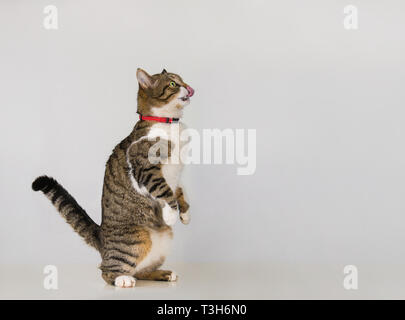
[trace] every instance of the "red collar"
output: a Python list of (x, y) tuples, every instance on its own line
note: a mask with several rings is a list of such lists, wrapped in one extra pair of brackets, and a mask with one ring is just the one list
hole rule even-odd
[(165, 123), (175, 123), (179, 122), (179, 118), (175, 118), (159, 117), (148, 116), (144, 116), (140, 114), (139, 115), (139, 119), (142, 121), (153, 121)]

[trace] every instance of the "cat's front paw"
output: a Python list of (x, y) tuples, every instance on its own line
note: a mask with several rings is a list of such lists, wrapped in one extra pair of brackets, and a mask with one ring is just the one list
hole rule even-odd
[(136, 280), (132, 276), (122, 275), (115, 278), (114, 284), (116, 287), (125, 288), (131, 288), (135, 286)]
[(180, 213), (180, 219), (182, 223), (186, 225), (190, 223), (191, 217), (189, 211), (182, 213)]
[(165, 204), (165, 205), (162, 209), (162, 214), (164, 222), (169, 226), (171, 226), (175, 224), (177, 220), (178, 216), (178, 211), (173, 209), (167, 204)]

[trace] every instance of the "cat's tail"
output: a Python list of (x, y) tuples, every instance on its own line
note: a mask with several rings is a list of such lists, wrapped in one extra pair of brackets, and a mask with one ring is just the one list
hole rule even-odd
[(87, 214), (70, 194), (53, 178), (46, 176), (39, 176), (32, 184), (32, 189), (35, 191), (41, 191), (48, 197), (62, 216), (72, 227), (88, 244), (100, 251), (100, 228)]

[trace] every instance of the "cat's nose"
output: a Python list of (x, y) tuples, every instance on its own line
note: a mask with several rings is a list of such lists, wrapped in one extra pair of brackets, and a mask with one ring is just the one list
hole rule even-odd
[(187, 98), (188, 97), (189, 97), (193, 96), (194, 92), (194, 89), (189, 86), (186, 87), (186, 88), (188, 92)]

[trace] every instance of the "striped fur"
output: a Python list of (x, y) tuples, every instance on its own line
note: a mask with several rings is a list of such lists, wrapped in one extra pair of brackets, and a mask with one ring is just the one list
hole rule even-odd
[(72, 196), (54, 179), (46, 176), (39, 177), (33, 182), (32, 187), (34, 191), (42, 191), (53, 204), (62, 216), (85, 241), (91, 246), (99, 250), (101, 246), (99, 234), (100, 228), (87, 214), (78, 204)]
[[(152, 147), (158, 150), (157, 155), (163, 158), (170, 158), (173, 148), (177, 147), (174, 142), (158, 136), (153, 142), (147, 139), (154, 130), (156, 123), (144, 121), (140, 121), (135, 126), (132, 132), (115, 147), (106, 164), (102, 198), (102, 222), (99, 227), (77, 203), (73, 197), (54, 179), (46, 176), (39, 177), (32, 184), (33, 190), (43, 192), (52, 202), (61, 215), (86, 242), (99, 251), (102, 259), (100, 267), (103, 279), (108, 283), (124, 287), (135, 285), (135, 278), (139, 279), (173, 281), (177, 278), (173, 272), (158, 269), (163, 263), (169, 251), (172, 231), (167, 215), (181, 214), (181, 221), (186, 224), (184, 217), (189, 207), (184, 198), (182, 189), (176, 185), (181, 170), (161, 163), (154, 164), (149, 161), (148, 154)], [(142, 70), (138, 70), (139, 91), (138, 96), (138, 113), (161, 116), (168, 113), (172, 117), (178, 117), (187, 103), (184, 99), (184, 91), (187, 86), (178, 75), (165, 72), (151, 76)], [(161, 124), (164, 128), (171, 124)]]

